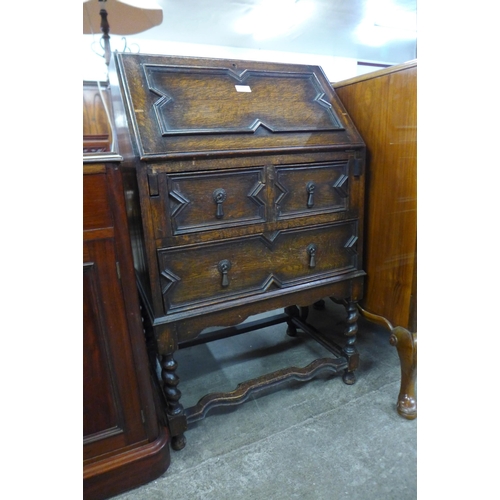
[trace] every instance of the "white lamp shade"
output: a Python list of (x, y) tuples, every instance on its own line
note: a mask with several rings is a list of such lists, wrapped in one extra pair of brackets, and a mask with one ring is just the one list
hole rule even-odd
[(83, 0), (83, 34), (101, 34), (101, 21), (100, 10), (103, 9), (107, 10), (110, 34), (123, 35), (130, 35), (142, 32), (161, 24), (163, 20), (163, 12), (161, 7), (153, 0)]

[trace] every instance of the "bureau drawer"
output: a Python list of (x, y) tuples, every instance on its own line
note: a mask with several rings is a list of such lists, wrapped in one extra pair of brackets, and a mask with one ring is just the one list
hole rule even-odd
[(275, 170), (275, 176), (276, 216), (277, 220), (342, 211), (348, 211), (349, 193), (349, 164), (347, 159), (323, 164), (278, 166)]
[(162, 194), (156, 202), (152, 198), (152, 206), (156, 213), (156, 238), (179, 235), (264, 222), (266, 221), (265, 178), (265, 172), (263, 167), (236, 170), (227, 170), (199, 173), (156, 174), (162, 177), (158, 189)]
[(182, 246), (158, 250), (160, 274), (165, 312), (170, 314), (192, 308), (261, 294), (298, 285), (308, 285), (315, 280), (329, 277), (359, 268), (357, 251), (358, 231), (357, 220), (312, 228), (284, 230), (269, 237), (261, 234), (195, 246)]

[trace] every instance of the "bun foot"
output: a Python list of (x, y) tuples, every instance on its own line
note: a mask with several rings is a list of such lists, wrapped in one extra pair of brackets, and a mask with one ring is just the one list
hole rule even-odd
[(345, 371), (342, 378), (343, 378), (343, 382), (348, 385), (353, 385), (356, 381), (356, 377), (354, 373), (353, 372)]
[(182, 434), (177, 436), (173, 436), (171, 442), (171, 447), (176, 451), (178, 451), (182, 449), (186, 446), (186, 439), (184, 434)]

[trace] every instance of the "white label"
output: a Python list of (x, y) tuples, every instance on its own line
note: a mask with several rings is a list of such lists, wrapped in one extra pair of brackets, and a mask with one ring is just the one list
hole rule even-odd
[(236, 91), (239, 92), (251, 92), (251, 90), (250, 86), (244, 85), (235, 85)]

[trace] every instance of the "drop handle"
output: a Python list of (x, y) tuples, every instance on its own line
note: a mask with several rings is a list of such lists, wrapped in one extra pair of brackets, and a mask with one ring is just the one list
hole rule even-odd
[(309, 182), (306, 186), (306, 190), (308, 195), (307, 202), (307, 208), (312, 208), (314, 205), (314, 193), (316, 186), (314, 182)]
[(221, 261), (220, 261), (218, 265), (218, 269), (222, 276), (222, 282), (220, 286), (225, 287), (229, 286), (229, 278), (228, 273), (231, 268), (231, 264), (229, 260), (225, 259)]
[(223, 188), (219, 188), (213, 191), (213, 198), (216, 204), (216, 218), (221, 220), (224, 216), (223, 207), (223, 202), (226, 200), (227, 196), (226, 192)]
[(317, 247), (315, 244), (311, 244), (307, 247), (307, 251), (309, 258), (309, 267), (312, 268), (316, 267), (316, 257)]

